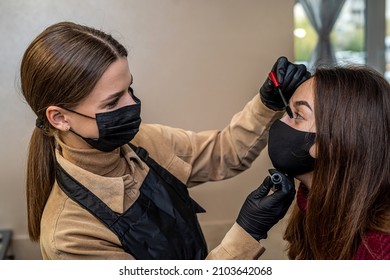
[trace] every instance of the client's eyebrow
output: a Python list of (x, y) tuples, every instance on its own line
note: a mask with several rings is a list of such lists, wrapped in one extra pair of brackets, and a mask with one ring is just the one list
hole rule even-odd
[(293, 103), (294, 107), (302, 106), (306, 106), (307, 107), (312, 111), (313, 111), (311, 107), (307, 101), (296, 101)]

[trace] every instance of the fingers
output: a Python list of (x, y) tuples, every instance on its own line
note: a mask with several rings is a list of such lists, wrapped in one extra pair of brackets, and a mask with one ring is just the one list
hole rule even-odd
[(300, 65), (296, 65), (297, 69), (296, 73), (294, 76), (294, 80), (292, 81), (293, 85), (294, 83), (295, 89), (302, 83), (307, 80), (311, 76), (310, 72), (307, 71), (306, 66), (299, 64)]
[(282, 56), (277, 60), (272, 69), (277, 75), (277, 78), (282, 87), (283, 91), (289, 94), (291, 94), (295, 91), (297, 87), (311, 76), (310, 72), (308, 72), (306, 66), (302, 64), (297, 64), (291, 63), (286, 57)]
[(305, 78), (306, 80), (310, 78), (311, 77), (311, 73), (308, 71), (306, 71)]
[(289, 62), (287, 58), (283, 56), (280, 56), (274, 65), (272, 69), (272, 70), (277, 76), (278, 81), (282, 84), (284, 81), (287, 68)]
[[(275, 73), (280, 84), (282, 89), (283, 95), (288, 103), (290, 98), (298, 86), (308, 78), (306, 77), (310, 77), (310, 73), (306, 71), (306, 67), (302, 64), (294, 64), (289, 61), (285, 56), (280, 56), (277, 60), (273, 66), (271, 71)], [(275, 87), (269, 76), (268, 76), (259, 91), (262, 102), (269, 108), (273, 110), (282, 110), (285, 108), (285, 104), (279, 94), (279, 91)]]
[(282, 90), (287, 93), (292, 94), (297, 88), (300, 84), (307, 80), (307, 77), (309, 73), (304, 65), (300, 65), (290, 64), (287, 69), (287, 70), (284, 82), (282, 85)]
[(270, 190), (273, 185), (271, 181), (270, 175), (269, 177), (268, 175), (264, 180), (262, 184), (252, 193), (254, 199), (259, 199), (264, 197), (267, 196), (270, 191)]
[(298, 71), (299, 70), (298, 67), (297, 68), (295, 64), (289, 63), (287, 67), (286, 72), (284, 79), (284, 85), (287, 86), (292, 83), (292, 82), (294, 79), (294, 77)]

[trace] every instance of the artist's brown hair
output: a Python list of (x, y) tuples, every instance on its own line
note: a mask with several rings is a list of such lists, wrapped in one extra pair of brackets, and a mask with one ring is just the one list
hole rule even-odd
[(290, 259), (352, 259), (365, 234), (372, 229), (390, 233), (390, 110), (390, 85), (379, 73), (366, 67), (353, 66), (318, 69), (313, 77), (314, 81), (317, 156), (312, 184), (308, 197), (308, 205), (305, 213), (295, 206), (285, 233), (285, 239), (289, 242), (288, 253)]
[(51, 105), (63, 106), (67, 108), (73, 108), (89, 95), (100, 78), (108, 67), (119, 58), (127, 56), (127, 50), (110, 35), (96, 29), (70, 22), (61, 22), (51, 26), (46, 29), (34, 39), (25, 52), (21, 64), (20, 76), (22, 93), (25, 99), (37, 116), (41, 127), (34, 130), (30, 141), (28, 158), (26, 187), (28, 218), (28, 229), (31, 240), (36, 241), (40, 238), (40, 223), (43, 210), (55, 180), (55, 145), (53, 136), (55, 131), (48, 121), (45, 115), (46, 108)]

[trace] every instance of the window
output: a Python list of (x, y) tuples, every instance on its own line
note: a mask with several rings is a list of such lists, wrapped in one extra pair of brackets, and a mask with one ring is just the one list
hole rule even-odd
[[(333, 49), (334, 55), (338, 64), (349, 63), (365, 64), (364, 38), (365, 28), (365, 0), (346, 0), (334, 25), (330, 34), (330, 39)], [(296, 3), (294, 10), (295, 27), (294, 32), (295, 58), (296, 61), (308, 65), (310, 61), (317, 43), (318, 37), (317, 33), (310, 22), (305, 12), (303, 7), (300, 3)]]
[(385, 76), (388, 81), (390, 81), (390, 0), (386, 0), (386, 10), (385, 14), (386, 24), (386, 28), (385, 47), (385, 58), (386, 62), (385, 71)]

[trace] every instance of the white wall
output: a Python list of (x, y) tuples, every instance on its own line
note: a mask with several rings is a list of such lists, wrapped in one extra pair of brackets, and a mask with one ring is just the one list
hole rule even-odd
[[(9, 228), (14, 231), (13, 250), (16, 259), (31, 259), (40, 257), (38, 246), (28, 241), (26, 225), (25, 168), (28, 142), (35, 123), (35, 116), (24, 102), (18, 89), (18, 74), (20, 61), (24, 51), (33, 38), (47, 26), (59, 21), (69, 20), (99, 28), (112, 34), (130, 50), (129, 62), (135, 81), (134, 86), (136, 93), (142, 100), (142, 116), (144, 121), (161, 123), (197, 131), (206, 129), (223, 128), (233, 114), (241, 109), (258, 91), (273, 63), (281, 54), (293, 59), (293, 0), (114, 0), (0, 0), (0, 126), (1, 130), (0, 145), (0, 228)], [(235, 178), (222, 182), (205, 184), (191, 191), (194, 197), (207, 211), (200, 219), (210, 246), (214, 247), (233, 222), (245, 198), (264, 178), (270, 164), (265, 150), (251, 169)], [(281, 251), (280, 231), (278, 227), (272, 235), (265, 258), (285, 258)]]

